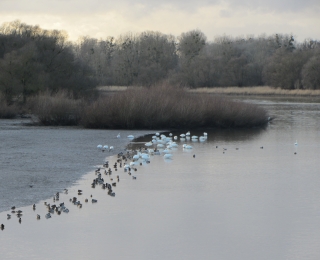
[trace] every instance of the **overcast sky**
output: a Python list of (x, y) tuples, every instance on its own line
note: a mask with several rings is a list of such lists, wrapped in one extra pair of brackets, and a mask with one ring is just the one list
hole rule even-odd
[(227, 0), (223, 1), (217, 0), (144, 0), (137, 1), (133, 0), (31, 0), (0, 0), (0, 24), (18, 19), (27, 24), (38, 25), (45, 29), (51, 29), (66, 30), (70, 40), (76, 40), (81, 36), (88, 36), (96, 38), (105, 38), (109, 36), (117, 36), (129, 32), (137, 33), (149, 30), (156, 31), (177, 36), (184, 32), (195, 29), (200, 29), (207, 37), (210, 42), (217, 36), (223, 35), (240, 36), (252, 35), (257, 36), (264, 34), (269, 35), (277, 33), (293, 34), (299, 42), (307, 38), (320, 40), (320, 0)]

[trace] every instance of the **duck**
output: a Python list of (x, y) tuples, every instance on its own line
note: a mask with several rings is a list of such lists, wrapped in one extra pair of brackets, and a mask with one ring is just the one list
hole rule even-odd
[(51, 218), (51, 214), (49, 213), (48, 213), (44, 216), (48, 219), (49, 218)]
[(4, 224), (1, 224), (0, 229), (3, 230), (4, 230), (5, 227)]
[(37, 220), (40, 220), (40, 216), (41, 215), (37, 214)]

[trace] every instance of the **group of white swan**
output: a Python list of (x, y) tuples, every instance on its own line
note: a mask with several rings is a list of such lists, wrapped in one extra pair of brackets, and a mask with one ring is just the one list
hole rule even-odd
[[(162, 154), (164, 159), (172, 159), (173, 156), (172, 151), (176, 150), (179, 148), (179, 144), (175, 141), (178, 140), (178, 136), (173, 136), (172, 132), (167, 136), (163, 134), (157, 133), (151, 137), (153, 139), (145, 143), (145, 145), (148, 149), (145, 150), (150, 154)], [(189, 141), (189, 140), (202, 142), (206, 141), (208, 136), (206, 132), (205, 131), (201, 137), (194, 135), (191, 136), (190, 131), (186, 132), (188, 133), (184, 133), (180, 134), (180, 142)], [(182, 146), (183, 149), (193, 149), (193, 146), (189, 144), (183, 143)]]

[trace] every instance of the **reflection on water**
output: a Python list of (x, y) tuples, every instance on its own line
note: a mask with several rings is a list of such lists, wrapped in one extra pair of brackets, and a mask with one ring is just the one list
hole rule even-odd
[[(207, 130), (208, 138), (205, 142), (177, 141), (180, 147), (172, 151), (173, 160), (164, 160), (162, 156), (152, 156), (150, 164), (136, 165), (138, 171), (131, 173), (138, 178), (135, 180), (121, 169), (109, 176), (103, 176), (108, 182), (118, 174), (121, 180), (114, 189), (116, 196), (111, 198), (102, 188), (90, 189), (90, 184), (96, 176), (93, 171), (84, 176), (76, 185), (71, 187), (68, 195), (61, 194), (60, 201), (64, 201), (70, 210), (69, 214), (54, 215), (52, 219), (36, 221), (36, 214), (44, 215), (46, 211), (42, 202), (38, 204), (35, 213), (30, 205), (21, 209), (25, 212), (20, 225), (16, 217), (6, 220), (7, 211), (0, 214), (0, 222), (6, 225), (5, 230), (0, 232), (0, 242), (4, 259), (25, 259), (27, 255), (33, 259), (87, 259), (91, 258), (102, 259), (108, 258), (119, 259), (319, 259), (320, 223), (319, 189), (320, 183), (319, 169), (320, 137), (320, 104), (254, 100), (252, 101), (264, 106), (275, 119), (265, 129), (235, 130)], [(103, 163), (106, 156), (96, 152), (95, 147), (103, 137), (96, 131), (92, 138), (81, 142), (72, 141), (71, 151), (84, 150), (90, 146), (94, 147), (86, 156), (92, 159), (91, 163), (82, 154), (81, 161), (88, 167)], [(80, 210), (68, 201), (70, 197), (77, 196), (77, 189), (85, 190), (79, 199), (83, 201), (91, 195), (99, 201), (95, 204), (85, 202)], [(79, 139), (78, 129), (59, 129), (65, 140), (75, 137)], [(32, 157), (29, 163), (23, 163), (25, 159), (21, 157), (19, 163), (25, 166), (26, 171), (39, 168), (32, 165)], [(137, 139), (137, 147), (142, 146), (141, 142), (151, 140), (151, 135)], [(183, 142), (192, 145), (193, 149), (181, 149)], [(18, 160), (13, 156), (6, 159), (11, 165)], [(50, 129), (47, 134), (54, 137), (56, 129)], [(191, 131), (191, 135), (202, 135), (203, 131)], [(108, 158), (112, 165), (116, 160), (116, 156)], [(46, 175), (50, 175), (50, 170), (43, 165)], [(20, 147), (15, 141), (11, 146)], [(63, 154), (68, 157), (67, 147)], [(38, 158), (39, 154), (35, 151), (34, 158)], [(36, 141), (31, 139), (29, 146)], [(68, 171), (72, 174), (73, 165)], [(177, 136), (180, 132), (171, 132)], [(52, 144), (51, 149), (58, 149)], [(299, 145), (294, 145), (297, 139)]]

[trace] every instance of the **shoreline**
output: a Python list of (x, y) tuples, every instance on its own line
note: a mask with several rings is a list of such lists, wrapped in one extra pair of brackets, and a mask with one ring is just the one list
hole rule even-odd
[[(15, 196), (13, 199), (9, 193), (2, 199), (2, 204), (0, 208), (0, 213), (8, 210), (11, 206), (24, 207), (43, 200), (50, 199), (53, 194), (58, 191), (62, 192), (66, 188), (73, 186), (87, 174), (98, 165), (102, 164), (106, 157), (115, 156), (119, 153), (127, 149), (132, 140), (128, 139), (126, 135), (133, 134), (136, 139), (151, 134), (157, 131), (137, 130), (130, 131), (126, 130), (105, 130), (85, 129), (77, 127), (61, 126), (58, 127), (26, 126), (30, 119), (1, 119), (0, 129), (5, 134), (14, 130), (14, 138), (21, 134), (28, 137), (20, 139), (21, 144), (26, 143), (30, 137), (30, 133), (37, 132), (42, 141), (37, 145), (33, 146), (36, 150), (38, 154), (36, 164), (46, 161), (46, 164), (42, 164), (38, 167), (33, 167), (27, 166), (23, 171), (8, 164), (4, 169), (0, 177), (6, 175), (9, 182), (14, 182), (10, 179), (23, 174), (27, 175), (19, 182), (20, 194), (24, 196)], [(49, 151), (46, 149), (45, 141), (48, 136), (47, 132), (50, 132), (50, 141), (54, 143), (59, 138), (64, 138), (71, 141), (64, 144), (72, 145), (71, 150), (78, 150), (76, 157), (82, 158), (80, 162), (75, 161), (73, 154), (68, 157), (63, 157), (64, 161), (58, 162), (63, 159), (56, 155), (61, 153), (60, 149), (51, 143)], [(29, 157), (24, 153), (27, 153), (25, 146), (9, 148), (5, 151), (8, 157), (13, 156), (25, 157), (29, 160), (32, 153)], [(100, 143), (114, 146), (114, 151), (98, 152), (96, 146)], [(81, 142), (75, 142), (77, 139), (86, 140), (87, 146)], [(19, 160), (20, 165), (28, 165), (27, 161)], [(116, 137), (117, 133), (121, 133), (121, 138)], [(71, 130), (72, 136), (68, 134)], [(44, 173), (42, 169), (50, 174)], [(4, 153), (4, 148), (0, 152)], [(4, 192), (9, 192), (5, 188)], [(29, 185), (33, 185), (32, 189)], [(86, 160), (86, 163), (81, 162)], [(69, 138), (75, 138), (74, 140)]]
[(274, 88), (267, 86), (263, 86), (261, 87), (225, 87), (209, 88), (205, 88), (189, 89), (189, 92), (194, 93), (207, 93), (214, 94), (231, 95), (254, 96), (263, 96), (263, 97), (267, 96), (278, 97), (276, 96), (283, 97), (320, 97), (320, 90), (310, 90), (304, 89), (306, 90), (300, 89), (290, 90), (284, 89)]

